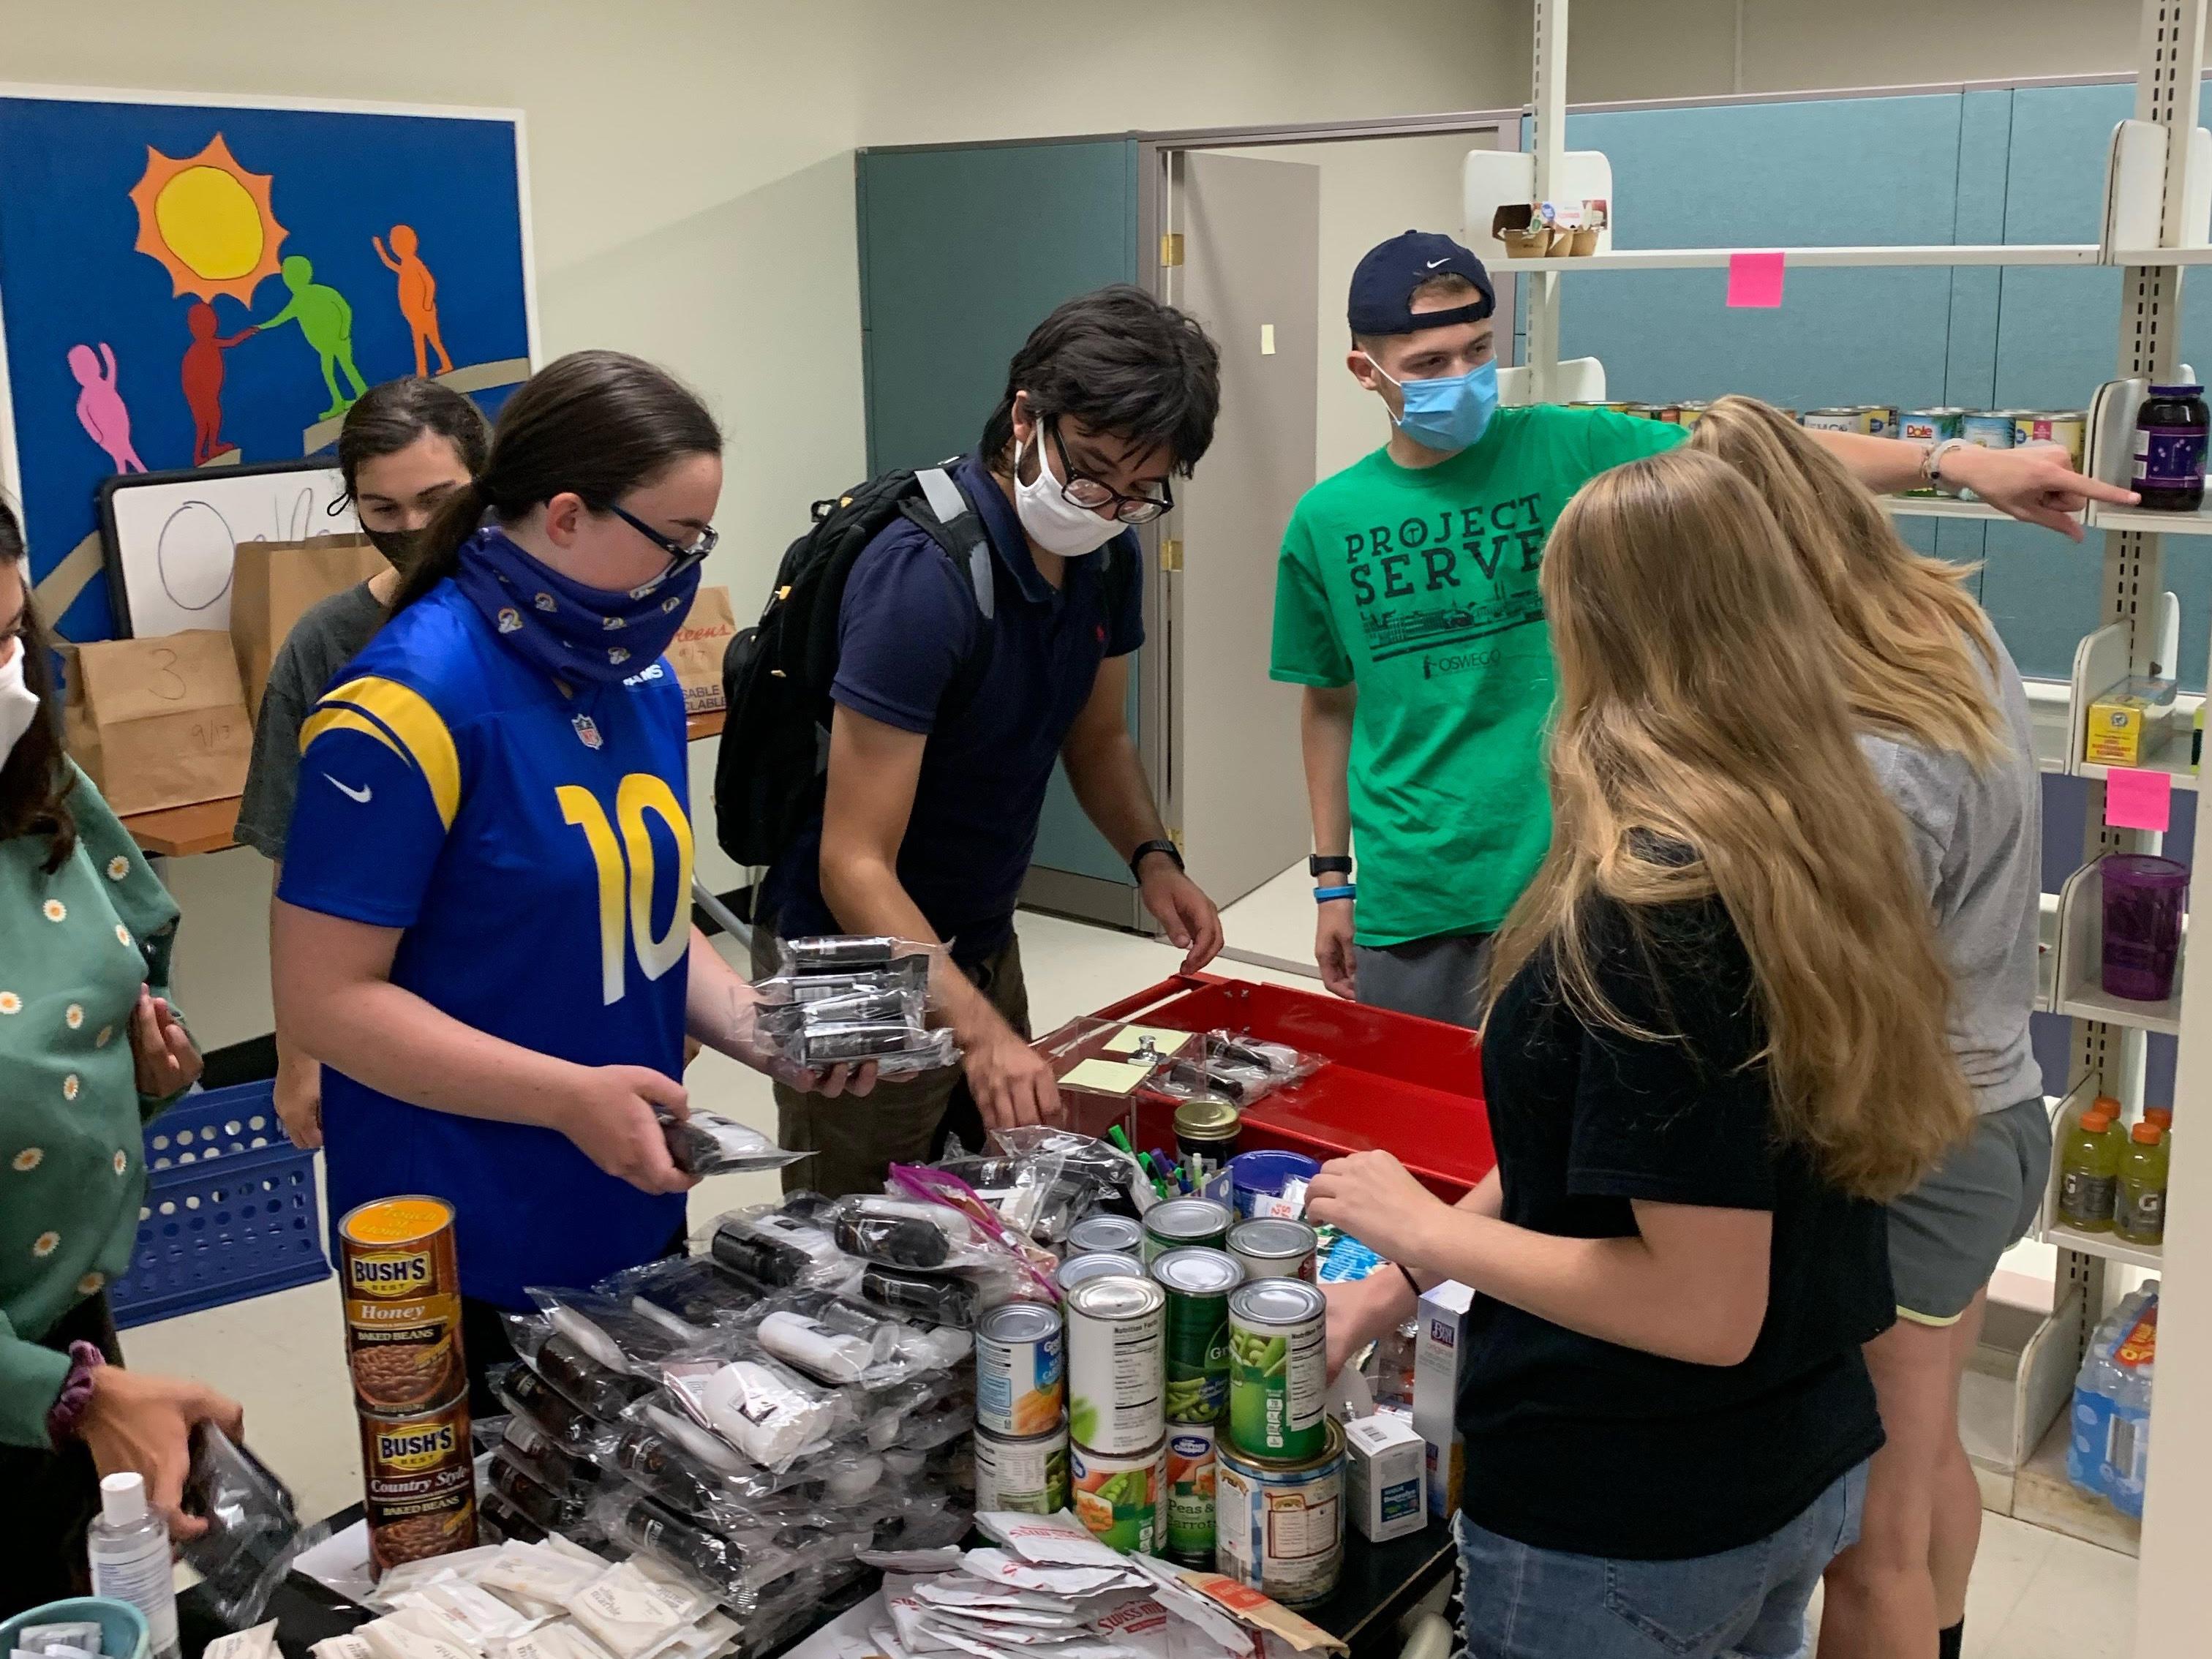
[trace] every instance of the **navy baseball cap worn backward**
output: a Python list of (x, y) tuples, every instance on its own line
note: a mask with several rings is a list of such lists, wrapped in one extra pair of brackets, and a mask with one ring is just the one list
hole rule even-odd
[[(1482, 263), (1471, 251), (1445, 234), (1408, 230), (1370, 249), (1361, 259), (1352, 277), (1348, 308), (1348, 322), (1354, 335), (1389, 336), (1486, 319), (1494, 309), (1494, 287)], [(1445, 275), (1461, 276), (1479, 289), (1479, 298), (1460, 307), (1415, 313), (1409, 308), (1413, 292), (1424, 283)]]

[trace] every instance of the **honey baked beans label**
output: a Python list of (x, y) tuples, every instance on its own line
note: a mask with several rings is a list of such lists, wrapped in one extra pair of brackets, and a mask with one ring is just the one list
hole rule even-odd
[(387, 1413), (419, 1410), (449, 1401), (462, 1387), (458, 1273), (454, 1257), (450, 1206), (433, 1198), (380, 1200), (350, 1212), (341, 1223), (340, 1237), (349, 1358), (359, 1403), (367, 1410)]
[(425, 1559), (472, 1547), (475, 1541), (474, 1480), (465, 1399), (436, 1411), (404, 1416), (362, 1415), (366, 1514), (373, 1561), (380, 1571), (404, 1561)]

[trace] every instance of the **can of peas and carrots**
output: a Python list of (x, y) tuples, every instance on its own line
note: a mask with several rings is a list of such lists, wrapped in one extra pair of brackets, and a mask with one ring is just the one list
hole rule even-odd
[(1166, 1442), (1163, 1440), (1134, 1454), (1115, 1455), (1094, 1450), (1079, 1443), (1070, 1444), (1069, 1466), (1074, 1512), (1085, 1528), (1103, 1542), (1124, 1553), (1155, 1554), (1162, 1539), (1162, 1502), (1165, 1484)]
[(1244, 1279), (1237, 1261), (1222, 1251), (1200, 1246), (1166, 1252), (1153, 1261), (1151, 1273), (1166, 1292), (1165, 1387), (1163, 1413), (1171, 1425), (1217, 1422), (1228, 1407), (1228, 1297)]
[(1210, 1423), (1180, 1423), (1170, 1425), (1165, 1453), (1164, 1551), (1169, 1558), (1190, 1565), (1212, 1566), (1216, 1547), (1217, 1465), (1216, 1426)]
[(1136, 1255), (1141, 1249), (1143, 1229), (1136, 1220), (1121, 1215), (1103, 1214), (1089, 1217), (1070, 1227), (1066, 1237), (1066, 1253), (1069, 1260), (1083, 1255), (1120, 1252)]
[(1017, 1438), (1043, 1433), (1062, 1419), (1065, 1369), (1061, 1319), (1057, 1309), (1039, 1302), (1015, 1301), (994, 1306), (978, 1318), (974, 1334), (976, 1371), (975, 1418), (978, 1429), (1000, 1437)]
[(1287, 1218), (1258, 1218), (1243, 1222), (1230, 1232), (1228, 1249), (1239, 1264), (1246, 1281), (1273, 1278), (1301, 1279), (1312, 1284), (1317, 1278), (1318, 1232), (1310, 1224)]
[(1301, 1280), (1270, 1279), (1243, 1285), (1229, 1299), (1231, 1363), (1230, 1419), (1233, 1446), (1248, 1456), (1297, 1462), (1319, 1455), (1326, 1443), (1326, 1303), (1319, 1289)]
[(1090, 1279), (1065, 1297), (1070, 1437), (1090, 1455), (1123, 1458), (1158, 1447), (1163, 1435), (1164, 1347), (1166, 1296), (1162, 1285), (1144, 1278), (1115, 1276)]
[(1206, 1199), (1182, 1198), (1155, 1204), (1145, 1215), (1142, 1257), (1149, 1264), (1168, 1251), (1189, 1247), (1202, 1247), (1222, 1250), (1233, 1218), (1228, 1206)]

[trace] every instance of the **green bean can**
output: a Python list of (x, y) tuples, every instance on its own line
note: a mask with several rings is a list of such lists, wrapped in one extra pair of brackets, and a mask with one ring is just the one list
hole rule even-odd
[(1166, 1329), (1164, 1417), (1170, 1425), (1218, 1422), (1227, 1412), (1229, 1394), (1229, 1342), (1228, 1298), (1245, 1277), (1237, 1262), (1224, 1252), (1200, 1246), (1168, 1251), (1153, 1261), (1152, 1273), (1166, 1293)]
[(1249, 1456), (1297, 1463), (1321, 1455), (1326, 1443), (1326, 1302), (1318, 1288), (1302, 1280), (1269, 1279), (1245, 1284), (1230, 1297), (1230, 1424), (1233, 1446)]
[(1169, 1251), (1194, 1246), (1223, 1250), (1234, 1217), (1228, 1206), (1204, 1198), (1182, 1198), (1155, 1204), (1144, 1216), (1143, 1258), (1148, 1265)]

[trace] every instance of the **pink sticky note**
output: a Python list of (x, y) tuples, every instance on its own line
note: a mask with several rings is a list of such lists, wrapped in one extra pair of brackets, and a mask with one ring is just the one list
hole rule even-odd
[(1738, 252), (1729, 255), (1727, 304), (1729, 307), (1778, 307), (1782, 302), (1784, 277), (1784, 255), (1781, 251)]
[(2107, 770), (2104, 821), (2110, 827), (2163, 833), (2169, 828), (2172, 777), (2163, 772), (2112, 767)]

